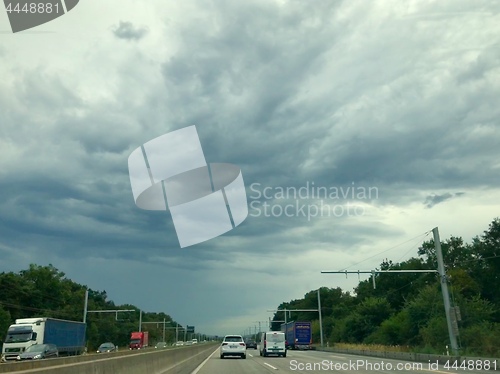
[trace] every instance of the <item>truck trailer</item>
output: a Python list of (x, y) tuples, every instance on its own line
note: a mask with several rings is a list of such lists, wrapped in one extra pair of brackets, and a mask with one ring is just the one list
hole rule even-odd
[(311, 349), (312, 341), (311, 322), (298, 322), (293, 321), (286, 324), (281, 324), (281, 331), (285, 333), (287, 348), (292, 350), (299, 349)]
[(22, 353), (29, 347), (36, 344), (54, 344), (58, 349), (60, 355), (77, 355), (83, 353), (85, 349), (85, 344), (86, 324), (82, 322), (63, 320), (46, 317), (33, 318), (16, 319), (14, 324), (9, 327), (2, 348), (2, 353), (1, 360), (4, 362), (10, 360), (15, 360), (18, 355)]
[(149, 335), (147, 331), (145, 332), (132, 332), (131, 334), (129, 348), (130, 350), (135, 349), (142, 349), (148, 347), (148, 341)]

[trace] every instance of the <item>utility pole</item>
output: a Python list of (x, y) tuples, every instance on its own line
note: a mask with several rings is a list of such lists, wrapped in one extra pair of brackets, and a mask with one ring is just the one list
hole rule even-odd
[(142, 310), (140, 310), (140, 314), (139, 325), (139, 332), (142, 332)]
[(321, 347), (323, 347), (323, 330), (322, 319), (321, 306), (320, 289), (318, 289), (318, 309), (319, 315), (320, 333), (320, 339)]
[[(254, 323), (258, 323), (258, 335), (256, 336), (256, 340), (257, 340), (261, 339), (259, 337), (262, 331), (261, 329), (261, 321), (254, 321)], [(267, 321), (262, 321), (262, 322), (266, 322)]]
[(86, 320), (88, 308), (88, 300), (89, 292), (87, 288), (85, 291), (84, 312), (83, 317), (83, 323), (86, 323)]
[(454, 332), (453, 327), (451, 316), (451, 309), (448, 289), (447, 282), (447, 277), (445, 271), (440, 240), (438, 228), (437, 227), (432, 230), (433, 232), (436, 253), (438, 265), (438, 270), (440, 278), (441, 287), (445, 310), (447, 323), (448, 327), (449, 337), (453, 354), (457, 357), (459, 354), (457, 340)]

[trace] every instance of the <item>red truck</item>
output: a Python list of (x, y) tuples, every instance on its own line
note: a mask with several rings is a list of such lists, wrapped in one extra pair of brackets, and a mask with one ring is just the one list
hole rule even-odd
[(147, 347), (148, 347), (148, 341), (149, 335), (148, 337), (148, 332), (132, 332), (131, 334), (129, 348), (130, 350), (135, 349), (141, 349)]

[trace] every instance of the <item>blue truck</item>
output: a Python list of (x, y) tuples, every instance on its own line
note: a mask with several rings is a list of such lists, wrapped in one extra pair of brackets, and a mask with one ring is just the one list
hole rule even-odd
[(285, 333), (285, 337), (286, 341), (287, 349), (304, 349), (308, 350), (311, 349), (312, 343), (312, 339), (311, 322), (300, 321), (293, 321), (286, 324), (281, 324), (281, 331)]
[(63, 320), (44, 317), (35, 318), (17, 319), (14, 324), (9, 327), (2, 348), (2, 353), (1, 360), (4, 361), (14, 360), (29, 347), (36, 344), (54, 344), (58, 349), (60, 355), (75, 355), (83, 353), (85, 349), (85, 344), (86, 324), (82, 322)]

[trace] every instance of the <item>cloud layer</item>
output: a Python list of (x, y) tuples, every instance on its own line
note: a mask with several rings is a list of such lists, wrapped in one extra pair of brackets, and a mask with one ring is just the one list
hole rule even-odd
[[(195, 2), (171, 3), (154, 1), (143, 7), (131, 0), (109, 1), (102, 9), (83, 3), (68, 15), (36, 29), (53, 32), (4, 35), (0, 53), (0, 107), (0, 254), (0, 271), (19, 271), (31, 263), (52, 263), (71, 278), (95, 289), (105, 289), (115, 302), (135, 304), (147, 310), (168, 312), (177, 320), (208, 333), (240, 332), (272, 315), (265, 311), (321, 286), (353, 288), (358, 279), (320, 275), (320, 271), (360, 266), (370, 270), (387, 257), (396, 260), (413, 255), (428, 230), (439, 225), (442, 239), (455, 234), (467, 240), (483, 231), (498, 213), (500, 192), (499, 132), (500, 62), (500, 4), (467, 1), (413, 2), (318, 1), (311, 4), (297, 1)], [(249, 198), (249, 218), (236, 230), (191, 248), (180, 249), (169, 212), (142, 211), (134, 205), (127, 169), (127, 158), (133, 150), (154, 137), (195, 124), (208, 162), (228, 162), (240, 166)], [(297, 189), (307, 185), (326, 189), (377, 188), (377, 197), (277, 196), (253, 198), (252, 184), (262, 189)], [(301, 203), (317, 214), (313, 217), (296, 212)], [(267, 216), (255, 210), (265, 202), (273, 209)], [(416, 237), (410, 244), (398, 245)]]

